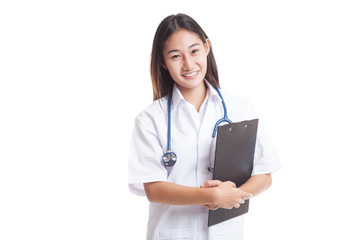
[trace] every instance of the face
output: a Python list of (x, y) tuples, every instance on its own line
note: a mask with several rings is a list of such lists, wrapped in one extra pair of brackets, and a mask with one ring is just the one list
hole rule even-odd
[(204, 80), (203, 82), (207, 69), (207, 56), (210, 50), (210, 43), (208, 39), (204, 44), (196, 33), (183, 29), (181, 29), (170, 36), (165, 43), (163, 52), (164, 62), (163, 67), (166, 68), (182, 93), (196, 92), (196, 90), (205, 89)]

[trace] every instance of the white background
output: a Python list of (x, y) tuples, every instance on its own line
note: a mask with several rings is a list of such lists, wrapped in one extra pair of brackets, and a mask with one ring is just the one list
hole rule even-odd
[(133, 121), (137, 114), (152, 102), (152, 90), (149, 72), (150, 51), (155, 30), (162, 19), (170, 14), (181, 12), (189, 14), (202, 26), (212, 42), (218, 66), (222, 88), (242, 96), (253, 102), (284, 163), (284, 168), (273, 175), (273, 185), (271, 189), (252, 200), (245, 227), (245, 239), (359, 239), (359, 152), (359, 88), (355, 83), (360, 80), (360, 9), (357, 1), (306, 0), (300, 1), (156, 1), (15, 1), (0, 2), (0, 239), (144, 239), (147, 219), (147, 199), (130, 194), (127, 185), (127, 162)]

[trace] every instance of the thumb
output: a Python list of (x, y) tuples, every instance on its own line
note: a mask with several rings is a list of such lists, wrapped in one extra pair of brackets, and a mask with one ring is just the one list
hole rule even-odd
[(245, 200), (249, 199), (253, 197), (253, 194), (248, 192), (242, 191), (241, 197), (244, 201)]
[(199, 187), (206, 187), (204, 188), (209, 187), (215, 187), (219, 185), (220, 183), (221, 185), (221, 181), (217, 180), (209, 180), (207, 181), (200, 185), (202, 186)]

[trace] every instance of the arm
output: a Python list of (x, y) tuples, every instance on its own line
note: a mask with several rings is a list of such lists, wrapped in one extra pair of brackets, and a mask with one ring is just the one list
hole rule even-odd
[[(216, 185), (216, 186), (210, 188), (188, 187), (168, 182), (158, 182), (144, 183), (144, 186), (147, 197), (150, 202), (160, 203), (174, 205), (185, 205), (212, 204), (217, 205), (221, 207), (230, 209), (233, 207), (239, 207), (238, 204), (242, 200), (241, 195), (243, 191), (240, 189), (236, 188), (235, 184), (231, 182), (224, 182), (216, 181)], [(215, 183), (211, 184), (215, 185)]]
[(253, 196), (257, 195), (266, 190), (271, 186), (272, 182), (272, 178), (270, 173), (268, 174), (264, 174), (254, 175), (249, 178), (244, 184), (239, 187), (242, 190), (250, 193), (254, 195)]

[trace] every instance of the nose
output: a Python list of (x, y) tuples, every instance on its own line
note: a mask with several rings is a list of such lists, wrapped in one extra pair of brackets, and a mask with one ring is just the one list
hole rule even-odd
[(186, 55), (183, 58), (183, 68), (185, 71), (189, 71), (193, 69), (193, 61), (191, 57)]

